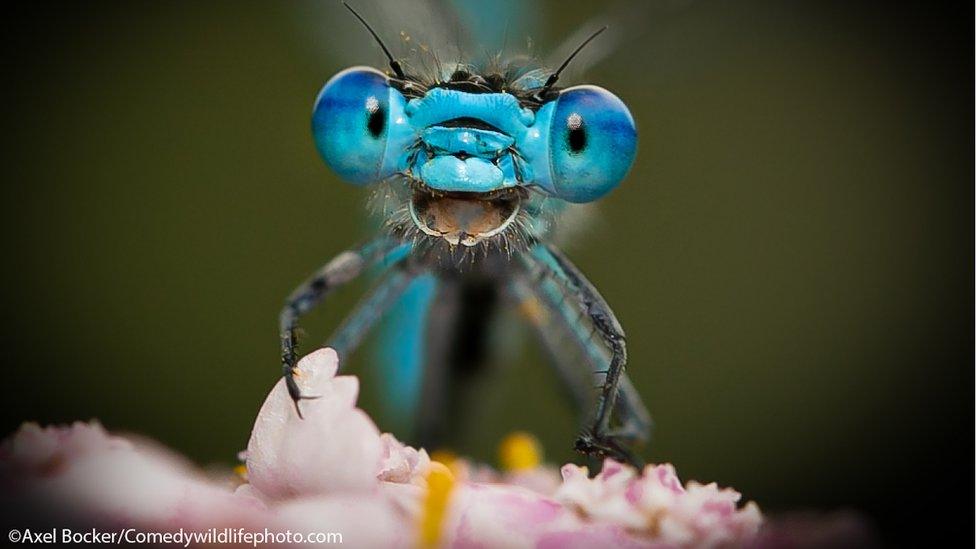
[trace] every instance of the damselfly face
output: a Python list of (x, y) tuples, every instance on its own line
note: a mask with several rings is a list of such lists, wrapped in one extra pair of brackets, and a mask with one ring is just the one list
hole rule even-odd
[(402, 219), (420, 234), (455, 245), (471, 246), (501, 238), (525, 225), (519, 218), (536, 215), (532, 204), (548, 197), (578, 204), (599, 199), (621, 183), (634, 159), (637, 138), (633, 118), (624, 103), (606, 89), (588, 85), (557, 89), (538, 78), (540, 73), (511, 65), (479, 74), (470, 65), (459, 65), (442, 77), (426, 80), (407, 74), (388, 75), (372, 68), (354, 67), (341, 72), (327, 82), (315, 102), (312, 126), (317, 148), (326, 163), (346, 181), (360, 186), (387, 180), (403, 189)]

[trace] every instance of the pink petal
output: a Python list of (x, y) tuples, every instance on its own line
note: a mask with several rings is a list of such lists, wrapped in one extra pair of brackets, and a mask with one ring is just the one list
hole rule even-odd
[(321, 349), (306, 356), (298, 364), (298, 382), (303, 394), (320, 397), (299, 402), (305, 419), (298, 418), (283, 379), (276, 384), (259, 411), (247, 449), (248, 480), (265, 497), (275, 499), (349, 491), (368, 490), (375, 487), (382, 451), (379, 431), (370, 418), (355, 406), (358, 390), (358, 379), (348, 376), (334, 377), (338, 364), (336, 353), (331, 349)]
[(444, 526), (444, 544), (453, 547), (530, 547), (541, 534), (555, 528), (572, 527), (578, 525), (576, 517), (561, 506), (558, 502), (529, 490), (506, 485), (476, 484), (463, 484), (454, 490)]
[(258, 523), (264, 506), (257, 500), (236, 496), (220, 485), (211, 482), (168, 453), (139, 447), (122, 438), (110, 435), (97, 423), (77, 423), (69, 427), (50, 427), (42, 429), (34, 424), (26, 424), (3, 444), (4, 449), (0, 458), (0, 476), (7, 491), (19, 495), (26, 505), (38, 505), (56, 517), (83, 520), (87, 523), (193, 527), (200, 524), (230, 524), (238, 526)]
[(742, 495), (730, 489), (719, 489), (715, 483), (704, 485), (692, 482), (683, 489), (671, 465), (647, 466), (639, 477), (633, 468), (607, 460), (601, 473), (592, 479), (586, 476), (586, 469), (568, 465), (563, 468), (563, 484), (556, 493), (556, 499), (571, 509), (594, 527), (605, 525), (625, 528), (629, 534), (637, 535), (649, 542), (678, 547), (689, 547), (746, 544), (754, 538), (763, 518), (754, 503), (738, 509), (737, 504)]
[(416, 533), (412, 524), (392, 503), (378, 493), (374, 494), (344, 494), (297, 499), (280, 504), (276, 509), (276, 521), (279, 526), (297, 532), (340, 533), (343, 545), (354, 547), (414, 547), (416, 539)]
[(422, 449), (418, 450), (403, 444), (389, 433), (383, 433), (380, 438), (382, 445), (382, 455), (380, 467), (377, 478), (385, 482), (421, 484), (423, 476), (427, 471), (431, 462), (427, 452)]

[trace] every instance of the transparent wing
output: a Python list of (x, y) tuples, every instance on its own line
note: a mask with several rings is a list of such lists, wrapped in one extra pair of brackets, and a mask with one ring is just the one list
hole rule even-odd
[(526, 53), (531, 38), (538, 35), (545, 16), (543, 3), (523, 0), (499, 0), (487, 2), (483, 0), (453, 0), (461, 20), (468, 30), (471, 40), (471, 45), (489, 53), (499, 53), (503, 55), (515, 55)]
[[(579, 18), (570, 29), (556, 30), (557, 38), (544, 59), (544, 63), (550, 67), (558, 67), (584, 40), (605, 25), (608, 29), (581, 51), (560, 75), (560, 85), (565, 86), (579, 83), (587, 71), (618, 52), (627, 51), (628, 45), (649, 31), (647, 27), (649, 20), (653, 20), (653, 13), (658, 10), (671, 8), (661, 8), (663, 3), (631, 0), (624, 0), (615, 2), (601, 3), (594, 13), (579, 14)], [(648, 52), (642, 52), (641, 57), (642, 63), (647, 57)]]
[[(589, 4), (555, 17), (548, 8), (560, 4), (525, 0), (347, 0), (367, 20), (395, 56), (419, 71), (432, 72), (438, 69), (437, 64), (454, 66), (459, 61), (475, 61), (488, 55), (507, 57), (526, 55), (537, 58), (541, 65), (552, 68), (557, 66), (587, 37), (602, 26), (608, 26), (609, 30), (584, 49), (561, 75), (560, 85), (579, 83), (585, 72), (617, 52), (627, 52), (638, 39), (654, 31), (655, 15), (685, 9), (690, 2), (650, 2), (635, 0), (622, 0)], [(310, 1), (295, 5), (294, 13), (303, 32), (302, 45), (319, 52), (326, 70), (334, 71), (351, 65), (367, 65), (385, 69), (388, 62), (372, 38), (343, 6), (341, 0)], [(653, 62), (654, 52), (641, 51), (641, 59)]]
[[(446, 66), (455, 67), (458, 62), (498, 54), (524, 53), (529, 38), (541, 18), (538, 3), (515, 0), (480, 1), (476, 0), (433, 0), (385, 1), (349, 0), (349, 4), (363, 16), (397, 58), (414, 71), (430, 75)], [(340, 0), (303, 3), (294, 11), (304, 32), (304, 42), (310, 44), (333, 69), (354, 65), (366, 65), (382, 68), (387, 66), (386, 58), (372, 38), (343, 6)]]

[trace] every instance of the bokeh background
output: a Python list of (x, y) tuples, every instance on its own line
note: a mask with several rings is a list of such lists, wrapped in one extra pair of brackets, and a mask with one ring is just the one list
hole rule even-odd
[[(658, 422), (648, 458), (675, 463), (681, 476), (734, 486), (767, 510), (856, 508), (874, 521), (890, 544), (970, 532), (973, 357), (973, 105), (971, 5), (703, 0), (654, 4), (633, 12), (625, 41), (585, 76), (624, 97), (639, 123), (642, 150), (630, 178), (599, 205), (602, 215), (571, 248), (570, 253), (614, 306), (630, 337), (631, 373)], [(264, 395), (279, 376), (276, 319), (284, 295), (319, 264), (366, 234), (363, 191), (340, 183), (317, 158), (308, 129), (311, 104), (323, 81), (346, 65), (383, 63), (377, 49), (335, 1), (301, 2), (33, 4), (7, 13), (4, 37), (2, 241), (4, 245), (2, 346), (6, 357), (0, 430), (8, 434), (24, 419), (55, 423), (96, 417), (111, 429), (151, 435), (202, 463), (233, 463)], [(575, 422), (537, 348), (529, 346), (517, 361), (500, 364), (485, 379), (455, 449), (489, 461), (503, 434), (519, 428), (538, 434), (553, 461), (570, 459)], [(604, 2), (533, 2), (536, 45), (544, 52), (609, 7)], [(307, 321), (308, 344), (323, 340), (366, 287), (358, 284)], [(363, 405), (385, 426), (372, 376), (360, 360), (350, 370), (364, 377)], [(944, 499), (957, 489), (966, 503), (956, 508)]]

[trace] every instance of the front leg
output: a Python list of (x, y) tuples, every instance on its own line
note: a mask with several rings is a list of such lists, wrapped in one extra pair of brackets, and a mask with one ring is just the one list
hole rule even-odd
[(370, 266), (382, 259), (394, 256), (391, 261), (399, 261), (403, 254), (393, 254), (402, 244), (387, 237), (382, 237), (357, 248), (340, 253), (321, 268), (311, 277), (292, 292), (281, 312), (279, 318), (282, 369), (288, 391), (295, 404), (296, 411), (300, 418), (302, 414), (298, 405), (300, 400), (317, 398), (317, 395), (302, 395), (294, 377), (295, 366), (297, 362), (297, 331), (299, 318), (322, 302), (325, 297), (337, 288), (355, 279)]
[[(537, 266), (560, 281), (578, 301), (576, 305), (588, 317), (610, 353), (610, 357), (591, 422), (585, 425), (575, 444), (576, 450), (587, 455), (601, 457), (606, 456), (638, 466), (642, 466), (642, 461), (623, 441), (643, 438), (648, 422), (642, 420), (641, 414), (621, 418), (625, 425), (619, 429), (611, 428), (611, 417), (616, 406), (622, 377), (627, 361), (627, 351), (624, 331), (612, 310), (597, 290), (574, 264), (553, 246), (539, 244), (532, 251)], [(627, 411), (640, 403), (629, 402)]]

